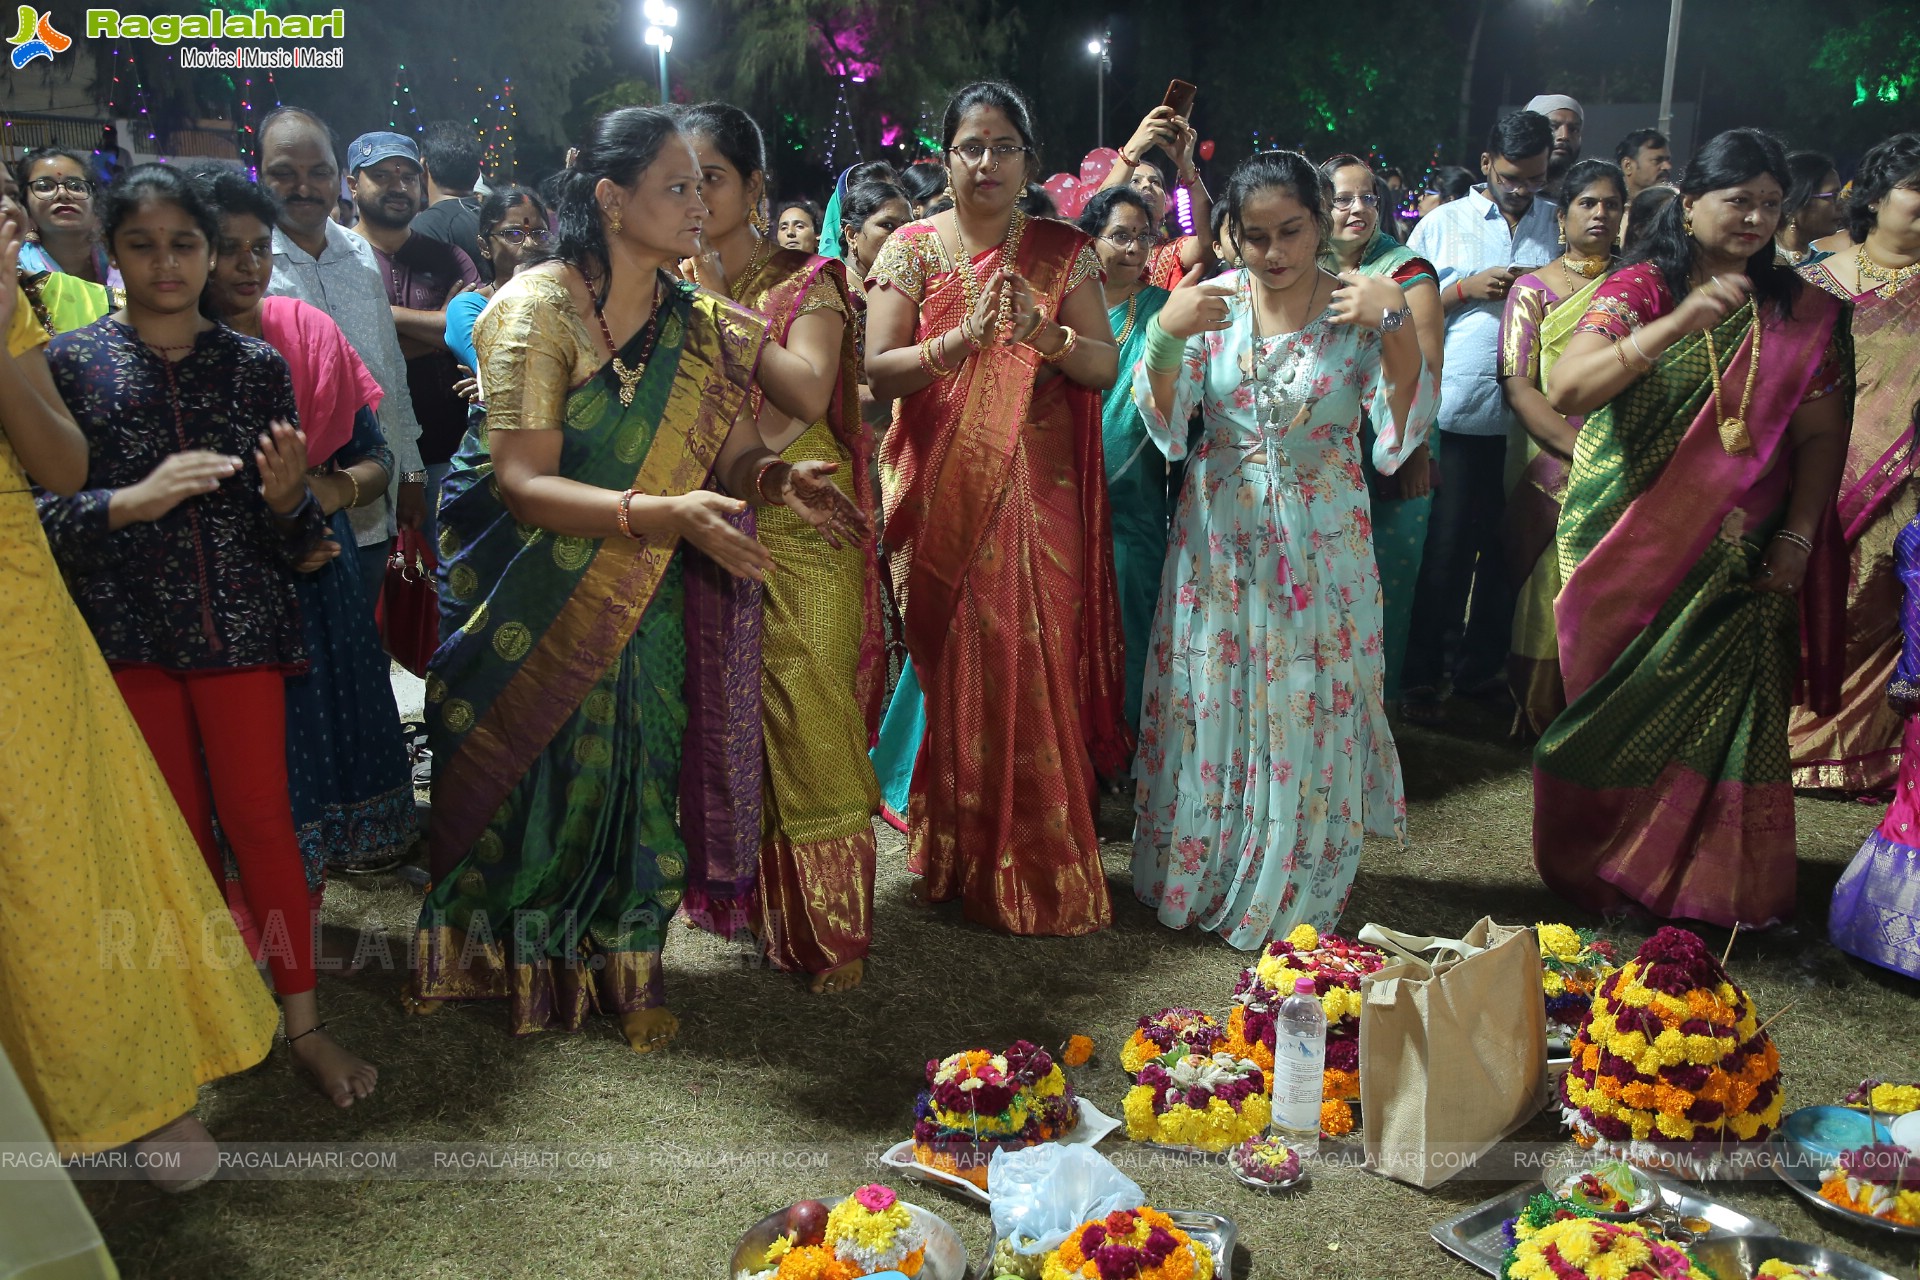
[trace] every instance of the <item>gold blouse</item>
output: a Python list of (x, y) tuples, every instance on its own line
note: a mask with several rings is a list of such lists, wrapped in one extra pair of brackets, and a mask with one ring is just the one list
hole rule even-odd
[(485, 391), (488, 430), (557, 430), (565, 427), (567, 394), (595, 375), (608, 361), (604, 340), (582, 323), (566, 284), (544, 272), (521, 273), (502, 287), (475, 323), (473, 338), (480, 382)]

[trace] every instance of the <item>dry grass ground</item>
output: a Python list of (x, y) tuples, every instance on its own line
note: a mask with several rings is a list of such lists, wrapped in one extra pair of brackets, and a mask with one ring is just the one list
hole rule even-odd
[[(748, 965), (728, 946), (675, 925), (667, 950), (670, 991), (683, 1031), (670, 1051), (639, 1058), (604, 1021), (580, 1035), (508, 1039), (499, 1007), (466, 1006), (423, 1020), (400, 1011), (401, 972), (322, 980), (322, 1003), (340, 1040), (381, 1064), (378, 1096), (340, 1115), (293, 1076), (282, 1048), (259, 1070), (208, 1089), (202, 1113), (215, 1133), (232, 1140), (455, 1142), (619, 1151), (622, 1164), (611, 1173), (553, 1179), (223, 1181), (176, 1200), (137, 1184), (94, 1183), (83, 1189), (128, 1277), (472, 1277), (493, 1280), (556, 1277), (719, 1278), (739, 1232), (771, 1209), (875, 1179), (872, 1157), (907, 1133), (924, 1061), (964, 1047), (1092, 1034), (1103, 1056), (1078, 1073), (1079, 1086), (1112, 1115), (1125, 1088), (1117, 1051), (1138, 1015), (1171, 1003), (1223, 1008), (1243, 958), (1213, 939), (1160, 929), (1129, 893), (1126, 806), (1110, 800), (1102, 820), (1117, 923), (1100, 937), (1017, 941), (964, 925), (955, 908), (916, 907), (893, 833), (883, 842), (874, 957), (865, 988), (841, 998), (810, 997), (794, 979)], [(1405, 732), (1413, 847), (1369, 846), (1345, 923), (1350, 930), (1371, 919), (1419, 932), (1457, 934), (1485, 913), (1513, 923), (1557, 918), (1590, 925), (1540, 888), (1529, 863), (1530, 793), (1523, 752), (1495, 741), (1490, 722), (1476, 738)], [(1772, 1027), (1784, 1056), (1789, 1106), (1837, 1100), (1866, 1075), (1920, 1075), (1920, 985), (1845, 959), (1822, 941), (1831, 885), (1880, 814), (1876, 806), (1803, 798), (1798, 807), (1802, 864), (1798, 931), (1739, 939), (1731, 966), (1765, 1012), (1792, 1006)], [(1155, 1204), (1223, 1211), (1241, 1225), (1236, 1277), (1467, 1278), (1475, 1273), (1429, 1242), (1431, 1224), (1504, 1189), (1491, 1183), (1453, 1183), (1428, 1195), (1354, 1171), (1319, 1177), (1303, 1197), (1259, 1198), (1212, 1166), (1130, 1166)], [(1728, 1188), (1726, 1197), (1810, 1240), (1823, 1240), (1911, 1277), (1920, 1248), (1867, 1230), (1830, 1231), (1783, 1188), (1756, 1183)], [(329, 891), (328, 923), (387, 931), (401, 954), (419, 899), (399, 883), (340, 883)], [(978, 1259), (991, 1229), (981, 1206), (888, 1176), (913, 1199), (948, 1216)], [(1614, 934), (1637, 944), (1646, 925), (1621, 922)]]

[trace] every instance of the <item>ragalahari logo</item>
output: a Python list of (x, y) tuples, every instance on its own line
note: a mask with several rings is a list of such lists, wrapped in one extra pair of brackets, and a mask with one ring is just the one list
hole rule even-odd
[(52, 59), (55, 54), (64, 52), (72, 45), (72, 39), (54, 28), (50, 20), (50, 12), (43, 14), (28, 6), (23, 5), (18, 8), (19, 25), (17, 34), (8, 41), (14, 48), (11, 55), (12, 67), (20, 69), (38, 58)]

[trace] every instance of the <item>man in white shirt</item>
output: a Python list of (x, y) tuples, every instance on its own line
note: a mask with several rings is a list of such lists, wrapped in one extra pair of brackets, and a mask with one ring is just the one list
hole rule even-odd
[(331, 219), (341, 191), (337, 143), (326, 121), (301, 107), (282, 107), (268, 114), (259, 128), (260, 178), (283, 204), (273, 238), (274, 262), (269, 294), (293, 296), (329, 313), (384, 391), (378, 420), (396, 461), (386, 500), (350, 511), (364, 577), (375, 596), (383, 582), (389, 542), (397, 525), (418, 530), (424, 510), (424, 469), (419, 452), (420, 427), (414, 414), (395, 322), (371, 247)]

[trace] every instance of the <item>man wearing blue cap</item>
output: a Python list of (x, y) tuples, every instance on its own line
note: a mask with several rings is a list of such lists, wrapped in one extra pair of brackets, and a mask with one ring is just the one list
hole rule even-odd
[(445, 307), (452, 294), (482, 282), (470, 257), (447, 242), (413, 232), (410, 224), (424, 204), (423, 171), (416, 141), (396, 132), (365, 133), (348, 144), (348, 164), (352, 193), (360, 218), (354, 230), (373, 250), (406, 360), (409, 393), (421, 430), (419, 447), (426, 474), (421, 528), (430, 545), (437, 545), (438, 491), (466, 429), (467, 403), (452, 389), (460, 374), (445, 341)]

